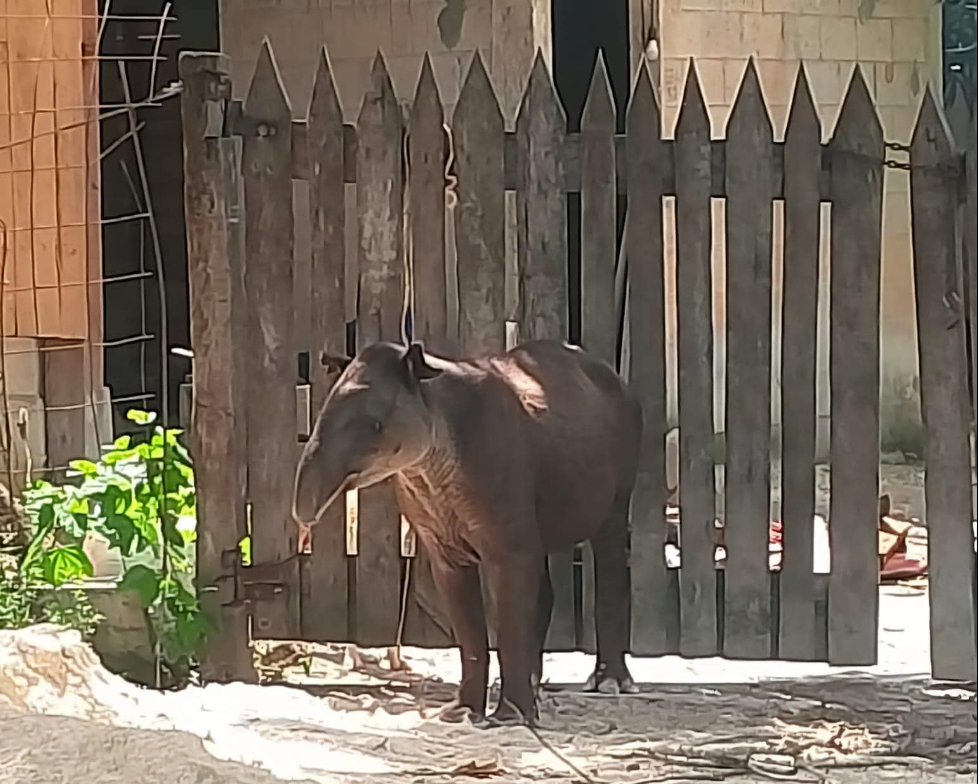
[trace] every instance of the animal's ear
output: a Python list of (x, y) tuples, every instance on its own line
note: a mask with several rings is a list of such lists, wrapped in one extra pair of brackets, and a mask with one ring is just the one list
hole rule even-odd
[(418, 342), (413, 342), (408, 348), (405, 354), (404, 361), (411, 376), (418, 381), (424, 381), (432, 379), (440, 375), (442, 371), (434, 368), (429, 365), (425, 357), (422, 344)]
[(328, 372), (335, 373), (341, 373), (352, 361), (349, 357), (330, 354), (324, 350), (320, 354), (320, 363)]

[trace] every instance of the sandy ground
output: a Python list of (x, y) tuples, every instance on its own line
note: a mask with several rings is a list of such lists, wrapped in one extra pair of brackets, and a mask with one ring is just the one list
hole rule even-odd
[[(131, 781), (173, 784), (257, 784), (285, 780), (338, 784), (370, 782), (575, 782), (586, 784), (723, 781), (742, 782), (925, 782), (960, 784), (976, 782), (976, 707), (974, 691), (934, 688), (923, 675), (929, 669), (926, 593), (906, 588), (885, 588), (881, 599), (880, 664), (864, 671), (843, 673), (821, 664), (735, 663), (715, 659), (688, 661), (672, 657), (631, 661), (633, 673), (644, 685), (641, 695), (621, 698), (585, 696), (568, 686), (544, 694), (540, 729), (484, 730), (441, 722), (436, 716), (459, 674), (454, 651), (405, 650), (408, 672), (392, 671), (381, 653), (315, 646), (279, 672), (287, 684), (262, 686), (216, 685), (163, 694), (139, 689), (106, 672), (75, 635), (44, 626), (18, 633), (0, 632), (0, 781), (4, 784), (112, 784)], [(591, 658), (578, 653), (547, 656), (544, 678), (552, 684), (581, 684), (592, 666)]]

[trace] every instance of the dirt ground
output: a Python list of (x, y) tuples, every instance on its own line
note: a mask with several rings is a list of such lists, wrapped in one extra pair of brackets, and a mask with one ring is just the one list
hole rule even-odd
[(845, 673), (821, 664), (665, 659), (633, 659), (632, 672), (644, 685), (641, 695), (620, 698), (588, 696), (565, 684), (582, 683), (593, 663), (583, 654), (548, 655), (540, 727), (487, 730), (441, 722), (436, 713), (452, 693), (459, 672), (456, 652), (406, 649), (407, 671), (393, 670), (383, 652), (366, 652), (340, 646), (282, 646), (264, 650), (266, 686), (214, 685), (162, 694), (135, 687), (106, 672), (78, 636), (48, 627), (0, 634), (0, 783), (5, 784), (113, 784), (132, 781), (166, 784), (267, 784), (278, 781), (355, 784), (370, 782), (463, 782), (468, 781), (627, 784), (667, 782), (795, 782), (972, 784), (976, 779), (976, 706), (974, 690), (938, 688), (919, 674), (927, 670), (927, 595), (910, 589), (887, 589), (881, 598), (880, 661), (875, 668)]
[[(405, 649), (405, 669), (393, 669), (386, 653), (336, 646), (282, 645), (258, 647), (265, 685), (212, 685), (163, 694), (139, 688), (107, 672), (75, 634), (48, 627), (0, 633), (0, 784), (123, 784), (269, 784), (285, 781), (331, 784), (473, 782), (571, 784), (690, 784), (694, 782), (850, 784), (974, 784), (978, 778), (978, 723), (974, 688), (946, 688), (929, 682), (929, 607), (925, 583), (881, 588), (878, 664), (848, 673), (821, 663), (694, 661), (670, 657), (629, 662), (643, 692), (623, 698), (584, 695), (578, 690), (594, 663), (584, 654), (548, 654), (539, 727), (489, 730), (440, 722), (437, 711), (451, 696), (460, 673), (456, 651)], [(923, 520), (923, 473), (913, 466), (886, 466), (880, 479), (897, 516)], [(819, 513), (826, 514), (828, 475), (819, 473)], [(499, 679), (495, 661), (490, 678)]]

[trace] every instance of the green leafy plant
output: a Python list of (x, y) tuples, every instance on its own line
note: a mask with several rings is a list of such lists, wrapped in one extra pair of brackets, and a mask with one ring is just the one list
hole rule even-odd
[(47, 622), (77, 630), (88, 640), (93, 635), (100, 617), (84, 592), (80, 590), (53, 592), (36, 583), (23, 579), (14, 571), (0, 576), (0, 629), (20, 629), (34, 624)]
[(20, 562), (19, 575), (24, 583), (63, 587), (92, 575), (93, 567), (81, 545), (90, 530), (102, 536), (121, 555), (124, 571), (118, 589), (135, 591), (145, 607), (157, 637), (161, 662), (177, 679), (186, 675), (211, 627), (199, 604), (194, 586), (196, 523), (196, 493), (190, 456), (180, 441), (181, 431), (155, 425), (155, 414), (130, 410), (127, 418), (148, 430), (145, 436), (123, 436), (103, 451), (100, 461), (78, 460), (71, 463), (71, 482), (59, 486), (41, 480), (24, 492), (24, 506), (34, 525), (33, 535)]

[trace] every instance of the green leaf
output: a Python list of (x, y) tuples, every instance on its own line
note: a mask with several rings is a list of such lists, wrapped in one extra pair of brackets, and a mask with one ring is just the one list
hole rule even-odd
[(55, 520), (55, 512), (53, 504), (49, 503), (39, 508), (37, 520), (32, 536), (25, 553), (21, 561), (19, 569), (21, 574), (25, 575), (42, 562), (45, 542), (53, 529)]
[(98, 465), (89, 460), (81, 459), (69, 461), (69, 468), (81, 475), (85, 477), (90, 477), (98, 475), (99, 471)]
[(162, 529), (164, 541), (171, 546), (181, 548), (185, 545), (185, 540), (183, 535), (177, 527), (177, 519), (167, 513), (163, 518), (162, 523)]
[(181, 648), (188, 654), (194, 654), (206, 636), (207, 631), (206, 622), (203, 615), (199, 613), (180, 615), (176, 616), (176, 632)]
[(79, 545), (69, 545), (56, 548), (45, 554), (44, 571), (44, 576), (47, 582), (56, 587), (71, 581), (80, 579), (93, 574), (93, 566), (85, 553)]
[(107, 515), (104, 524), (105, 534), (111, 545), (118, 548), (123, 556), (128, 556), (132, 549), (133, 542), (137, 535), (137, 529), (135, 523), (130, 517), (124, 514), (111, 513)]
[(127, 419), (139, 425), (149, 425), (156, 421), (157, 417), (156, 413), (143, 411), (136, 409), (130, 409), (126, 415)]
[(160, 590), (160, 578), (154, 571), (143, 565), (135, 565), (128, 569), (119, 585), (119, 590), (134, 590), (139, 596), (144, 607), (149, 607), (156, 601)]
[(138, 534), (136, 538), (136, 550), (140, 551), (159, 543), (159, 533), (157, 528), (155, 515), (151, 516), (146, 515), (144, 510), (141, 509), (133, 512), (130, 518)]

